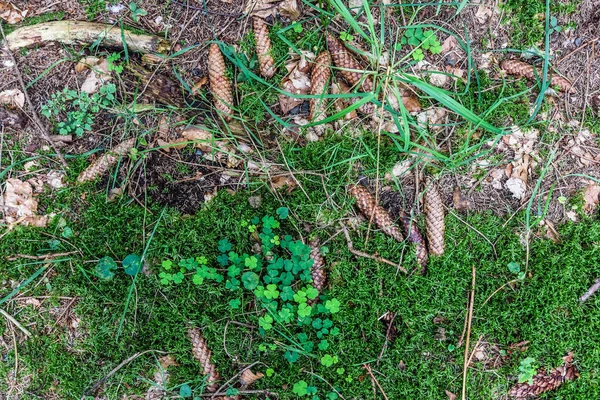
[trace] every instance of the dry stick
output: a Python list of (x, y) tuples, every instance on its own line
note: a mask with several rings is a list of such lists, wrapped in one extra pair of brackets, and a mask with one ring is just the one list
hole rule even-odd
[(469, 309), (467, 317), (468, 319), (466, 340), (464, 356), (463, 374), (462, 391), (462, 400), (466, 400), (466, 385), (468, 362), (469, 346), (471, 331), (473, 311), (476, 276), (476, 272), (474, 264), (472, 267), (472, 281), (470, 297), (469, 303)]
[[(278, 397), (277, 393), (271, 392), (268, 390), (238, 390), (237, 393), (238, 395), (255, 394), (262, 394), (266, 396)], [(214, 393), (204, 393), (197, 396), (200, 397), (204, 397), (221, 396), (225, 397), (228, 396), (226, 392), (216, 392)]]
[(371, 378), (372, 382), (374, 382), (377, 386), (381, 392), (383, 396), (386, 400), (389, 400), (385, 392), (381, 386), (378, 381), (373, 374), (368, 364), (363, 364), (363, 369), (366, 369)]
[(584, 302), (588, 300), (594, 293), (600, 289), (600, 278), (597, 278), (595, 282), (586, 292), (586, 293), (579, 298), (579, 301), (583, 303)]
[(344, 232), (346, 238), (348, 250), (353, 254), (357, 256), (367, 258), (393, 266), (406, 274), (408, 273), (406, 269), (400, 265), (392, 262), (392, 261), (386, 259), (375, 255), (371, 255), (355, 249), (353, 246), (353, 243), (347, 230), (345, 226), (341, 223), (340, 223)]
[(387, 348), (388, 340), (390, 333), (391, 330), (393, 326), (394, 321), (397, 315), (397, 313), (393, 313), (387, 329), (386, 331), (386, 335), (385, 339), (384, 344), (380, 353), (377, 360), (376, 365), (379, 365), (379, 363), (383, 355), (386, 348)]
[(59, 151), (40, 119), (29, 97), (26, 86), (23, 80), (23, 78), (16, 60), (11, 50), (9, 49), (8, 44), (2, 25), (0, 25), (0, 31), (3, 41), (6, 45), (6, 51), (15, 69), (17, 78), (24, 94), (25, 100), (34, 121), (38, 128), (43, 139), (48, 142), (54, 151), (64, 168), (67, 169), (68, 165), (63, 156)]
[(139, 357), (145, 354), (150, 352), (154, 352), (162, 354), (168, 354), (163, 351), (150, 349), (145, 351), (136, 353), (130, 357), (123, 361), (106, 375), (99, 380), (94, 383), (90, 389), (85, 392), (81, 399), (83, 400), (88, 396), (96, 392), (104, 382), (117, 372), (124, 366)]
[(495, 247), (495, 245), (482, 233), (474, 227), (460, 217), (450, 209), (446, 206), (444, 206), (448, 212), (458, 219), (485, 239), (491, 246), (494, 252), (496, 259), (498, 256)]
[(600, 40), (600, 36), (599, 36), (595, 38), (589, 41), (588, 41), (579, 47), (563, 57), (556, 62), (555, 65), (557, 65), (574, 54), (580, 51), (584, 48), (591, 44), (595, 44), (596, 41)]
[(9, 261), (15, 261), (21, 258), (35, 260), (55, 258), (74, 254), (78, 253), (78, 251), (73, 251), (69, 252), (59, 253), (48, 254), (36, 256), (24, 254), (18, 254), (14, 256), (7, 257), (8, 262)]

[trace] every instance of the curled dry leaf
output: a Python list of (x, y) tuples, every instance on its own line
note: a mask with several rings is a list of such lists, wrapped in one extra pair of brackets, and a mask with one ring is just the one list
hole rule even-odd
[(489, 19), (493, 17), (497, 9), (492, 5), (490, 4), (481, 3), (478, 8), (475, 14), (475, 18), (479, 24), (485, 24)]
[(518, 399), (524, 399), (536, 397), (543, 393), (554, 390), (567, 381), (573, 380), (580, 376), (577, 368), (573, 363), (573, 353), (568, 353), (563, 359), (565, 364), (548, 372), (542, 370), (535, 375), (532, 379), (532, 383), (530, 386), (529, 382), (519, 383), (512, 387), (509, 392), (509, 396)]
[(37, 215), (38, 202), (34, 195), (34, 191), (30, 182), (26, 181), (24, 182), (18, 179), (7, 178), (3, 197), (0, 198), (0, 205), (4, 218), (2, 221), (10, 226), (19, 224), (27, 226), (46, 227), (50, 216), (41, 216)]
[(198, 81), (194, 83), (191, 89), (191, 94), (192, 96), (197, 95), (208, 82), (208, 77), (206, 76), (201, 77)]
[(91, 181), (103, 175), (116, 164), (120, 157), (122, 157), (128, 153), (131, 148), (135, 145), (135, 138), (126, 140), (98, 158), (79, 175), (77, 179), (78, 183), (83, 183)]
[(445, 118), (447, 114), (447, 110), (442, 107), (435, 107), (427, 110), (418, 114), (417, 115), (417, 124), (424, 129), (428, 128), (433, 131), (441, 131), (444, 127), (442, 126), (445, 121)]
[(83, 58), (79, 60), (75, 66), (75, 72), (78, 73), (83, 72), (83, 71), (92, 67), (98, 64), (101, 60), (100, 58), (93, 56), (89, 56)]
[(89, 66), (90, 72), (81, 86), (81, 92), (91, 94), (95, 93), (99, 87), (105, 84), (111, 80), (112, 76), (108, 70), (108, 61), (105, 59), (101, 59), (97, 64)]
[(290, 20), (295, 21), (300, 17), (300, 12), (298, 4), (298, 0), (283, 0), (278, 6), (278, 11), (282, 17), (292, 19)]
[(253, 27), (256, 46), (256, 51), (261, 75), (266, 78), (272, 78), (276, 72), (274, 60), (270, 53), (271, 51), (271, 42), (269, 36), (269, 30), (267, 25), (263, 19), (255, 16), (253, 19)]
[(226, 164), (230, 168), (234, 168), (240, 165), (243, 161), (237, 154), (236, 149), (230, 145), (226, 140), (220, 140), (215, 138), (212, 132), (201, 126), (190, 126), (182, 131), (181, 136), (187, 141), (192, 141), (195, 147), (201, 149), (205, 154), (205, 158), (210, 161)]
[(445, 394), (448, 396), (448, 400), (455, 400), (457, 399), (457, 395), (447, 390), (445, 390)]
[(4, 20), (9, 24), (15, 24), (19, 23), (27, 16), (28, 10), (22, 11), (10, 2), (0, 0), (0, 19)]
[(600, 199), (600, 185), (594, 182), (592, 182), (585, 188), (583, 192), (584, 204), (583, 208), (586, 213), (590, 214), (597, 210)]
[(291, 110), (305, 101), (305, 99), (296, 98), (293, 95), (303, 94), (308, 94), (311, 86), (311, 81), (308, 74), (311, 68), (311, 63), (315, 57), (313, 53), (307, 52), (303, 52), (300, 54), (295, 56), (286, 64), (286, 68), (289, 72), (287, 76), (283, 79), (282, 86), (283, 90), (292, 94), (291, 96), (285, 95), (283, 94), (279, 95), (279, 103), (283, 114), (287, 114)]
[(375, 197), (362, 185), (351, 185), (348, 189), (349, 194), (356, 199), (356, 205), (365, 216), (370, 220), (372, 219), (376, 226), (380, 228), (383, 232), (397, 241), (401, 243), (404, 239), (402, 234), (387, 211), (376, 203)]
[(0, 92), (0, 105), (5, 105), (9, 108), (23, 108), (25, 103), (25, 99), (24, 95), (22, 91), (18, 89), (11, 89)]
[(226, 67), (224, 58), (219, 47), (216, 43), (210, 45), (208, 56), (208, 72), (211, 92), (212, 92), (216, 109), (221, 113), (226, 121), (231, 121), (232, 117), (233, 93), (231, 83), (225, 74), (226, 72)]
[(455, 49), (458, 44), (458, 42), (455, 36), (451, 35), (449, 35), (444, 41), (442, 44), (441, 49), (441, 54), (444, 55)]
[(247, 0), (245, 8), (244, 13), (245, 14), (262, 18), (276, 17), (278, 10), (277, 4), (277, 0)]
[(250, 386), (255, 382), (260, 379), (264, 377), (264, 374), (260, 372), (257, 374), (253, 373), (250, 369), (246, 369), (241, 373), (240, 377), (239, 382), (240, 380), (240, 386), (242, 390), (247, 388)]
[[(541, 78), (541, 69), (537, 69), (537, 75), (534, 70), (534, 66), (514, 59), (501, 61), (500, 67), (509, 74), (527, 78), (529, 80), (534, 81)], [(555, 86), (564, 92), (571, 92), (575, 90), (569, 80), (559, 75), (551, 75), (549, 74), (551, 86)]]

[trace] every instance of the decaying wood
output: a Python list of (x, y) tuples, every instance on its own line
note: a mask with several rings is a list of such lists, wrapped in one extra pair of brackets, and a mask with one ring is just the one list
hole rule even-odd
[(444, 253), (445, 245), (445, 240), (444, 238), (445, 230), (444, 209), (442, 199), (438, 188), (433, 184), (429, 184), (424, 197), (424, 203), (426, 228), (426, 232), (428, 243), (429, 252), (433, 255), (439, 256)]
[[(330, 57), (328, 51), (323, 51), (316, 57), (313, 69), (312, 69), (310, 93), (312, 95), (322, 96), (327, 94), (327, 90), (330, 76)], [(317, 122), (326, 118), (326, 100), (322, 97), (310, 99), (310, 120), (313, 122)]]
[(147, 53), (166, 53), (171, 45), (165, 40), (153, 35), (136, 34), (128, 30), (123, 30), (118, 26), (82, 21), (66, 21), (48, 22), (19, 28), (7, 35), (6, 40), (9, 49), (13, 51), (22, 48), (52, 42), (58, 42), (70, 45), (89, 45), (100, 40), (100, 44), (105, 47), (123, 48), (125, 40), (128, 51)]
[[(500, 64), (501, 68), (509, 74), (527, 78), (528, 79), (534, 81), (536, 80), (536, 74), (534, 71), (534, 66), (514, 59), (508, 59), (510, 60), (505, 60)], [(573, 88), (571, 82), (562, 76), (549, 74), (551, 86), (559, 87), (560, 90), (566, 92), (572, 92)], [(541, 73), (541, 70), (538, 70), (538, 77)]]
[[(358, 86), (361, 91), (366, 92), (372, 92), (374, 86), (373, 79), (362, 72), (364, 69), (344, 45), (341, 41), (331, 34), (327, 33), (327, 45), (333, 62), (339, 69), (340, 74), (346, 82), (352, 86)], [(362, 113), (368, 115), (372, 114), (376, 108), (373, 103), (364, 103), (358, 110)]]
[(380, 228), (385, 233), (401, 243), (404, 239), (402, 234), (387, 211), (376, 203), (375, 197), (362, 185), (350, 185), (347, 192), (356, 199), (356, 203), (361, 212), (371, 220), (372, 219), (376, 226)]
[(208, 56), (208, 71), (210, 88), (214, 98), (215, 106), (223, 115), (224, 119), (227, 121), (231, 121), (233, 99), (233, 95), (231, 83), (225, 74), (226, 72), (226, 67), (224, 58), (219, 47), (216, 43), (212, 43), (209, 49)]
[(255, 16), (253, 19), (253, 27), (256, 46), (256, 51), (261, 75), (266, 78), (272, 78), (276, 72), (274, 60), (270, 53), (271, 51), (271, 42), (269, 36), (269, 30), (267, 25), (262, 18)]
[(89, 166), (78, 176), (77, 181), (80, 183), (91, 181), (103, 175), (116, 164), (120, 157), (126, 155), (135, 143), (136, 138), (131, 138), (121, 143), (111, 150), (101, 156)]

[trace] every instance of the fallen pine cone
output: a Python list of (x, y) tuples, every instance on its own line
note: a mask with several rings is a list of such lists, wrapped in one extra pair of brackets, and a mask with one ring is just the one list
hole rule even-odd
[(405, 213), (401, 211), (401, 218), (402, 224), (404, 228), (405, 233), (409, 241), (415, 245), (416, 256), (419, 266), (421, 266), (421, 274), (425, 275), (427, 271), (428, 252), (426, 246), (425, 241), (418, 227), (414, 221)]
[[(334, 37), (331, 33), (327, 33), (327, 45), (334, 64), (340, 69), (339, 72), (342, 77), (352, 86), (356, 86), (360, 84), (360, 89), (364, 92), (369, 92), (373, 91), (373, 79), (369, 76), (363, 76), (364, 74), (358, 71), (364, 70), (361, 66), (344, 45), (341, 41)], [(371, 103), (365, 103), (358, 109), (361, 113), (369, 115), (373, 113), (375, 109), (374, 105)]]
[(211, 353), (210, 349), (208, 347), (206, 342), (202, 336), (201, 330), (197, 328), (192, 328), (188, 330), (188, 336), (190, 337), (192, 346), (192, 352), (194, 357), (201, 365), (203, 374), (207, 375), (206, 384), (207, 382), (206, 390), (209, 392), (215, 392), (219, 387), (218, 381), (220, 380), (220, 376), (215, 367), (210, 361)]
[(218, 45), (214, 43), (210, 45), (208, 56), (208, 71), (210, 88), (213, 95), (216, 109), (222, 113), (225, 120), (227, 121), (231, 121), (233, 98), (232, 88), (231, 83), (225, 74), (226, 70), (225, 60)]
[(270, 55), (271, 47), (271, 42), (269, 36), (269, 30), (267, 25), (262, 18), (255, 16), (253, 19), (253, 27), (256, 45), (256, 51), (261, 75), (266, 78), (272, 78), (276, 72), (274, 58)]
[(443, 255), (445, 247), (445, 241), (444, 236), (445, 230), (444, 209), (442, 200), (438, 189), (434, 184), (430, 184), (428, 189), (425, 193), (424, 200), (426, 230), (429, 252), (433, 255), (439, 256)]
[[(321, 293), (325, 287), (326, 282), (326, 278), (325, 263), (324, 258), (320, 251), (320, 242), (318, 238), (315, 238), (310, 244), (311, 250), (310, 254), (310, 258), (314, 260), (311, 270), (311, 273), (313, 281), (312, 285), (321, 295)], [(313, 300), (309, 300), (309, 304), (313, 304), (318, 301), (318, 297)]]
[(104, 175), (110, 168), (116, 164), (119, 158), (127, 154), (134, 145), (135, 143), (135, 138), (131, 138), (121, 143), (106, 153), (96, 160), (82, 172), (78, 175), (77, 181), (80, 183), (84, 183), (95, 179), (100, 176)]
[[(316, 57), (312, 71), (310, 87), (310, 95), (320, 95), (318, 96), (326, 95), (330, 76), (330, 57), (328, 51), (323, 51)], [(317, 122), (326, 118), (325, 106), (326, 104), (326, 99), (322, 97), (310, 99), (310, 113), (309, 117), (312, 122)]]
[(395, 224), (388, 212), (382, 207), (376, 204), (375, 198), (363, 185), (351, 185), (348, 189), (348, 193), (356, 199), (356, 203), (361, 212), (371, 220), (386, 234), (394, 238), (396, 241), (401, 242), (404, 240), (403, 236), (399, 229)]
[(510, 389), (509, 396), (519, 399), (533, 398), (541, 394), (555, 389), (562, 385), (565, 381), (570, 381), (580, 376), (576, 366), (573, 363), (573, 354), (569, 353), (563, 359), (565, 363), (564, 365), (554, 369), (548, 373), (545, 371), (541, 371), (533, 377), (533, 384), (531, 385), (527, 382), (517, 384)]
[[(536, 80), (536, 75), (534, 71), (534, 67), (532, 65), (516, 60), (513, 59), (509, 60), (503, 60), (499, 66), (509, 74), (527, 78), (528, 79), (534, 81)], [(557, 86), (562, 92), (572, 92), (573, 88), (571, 82), (562, 76), (549, 74), (551, 86)]]

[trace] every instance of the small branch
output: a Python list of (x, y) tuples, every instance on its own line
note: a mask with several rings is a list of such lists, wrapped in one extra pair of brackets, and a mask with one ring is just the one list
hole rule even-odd
[(394, 267), (406, 274), (408, 273), (406, 269), (400, 265), (381, 257), (375, 255), (371, 255), (355, 249), (352, 241), (346, 227), (341, 223), (344, 234), (346, 238), (348, 250), (353, 254), (360, 257), (372, 259), (378, 262), (385, 263)]
[(224, 388), (228, 386), (228, 384), (237, 378), (245, 371), (262, 362), (256, 361), (241, 370), (222, 385), (215, 392), (210, 394), (211, 395), (211, 399), (215, 399), (217, 395), (218, 396), (221, 396), (221, 392)]
[(469, 307), (467, 317), (468, 319), (466, 340), (464, 356), (463, 372), (462, 393), (462, 400), (466, 400), (466, 390), (467, 370), (469, 362), (469, 348), (472, 322), (474, 301), (475, 290), (476, 274), (475, 266), (473, 264), (472, 269), (472, 280), (471, 291), (469, 301)]
[(5, 34), (2, 26), (0, 23), (0, 32), (3, 40), (6, 44), (6, 51), (15, 69), (17, 78), (23, 92), (27, 106), (32, 116), (33, 120), (37, 126), (43, 139), (51, 146), (64, 168), (67, 169), (68, 165), (63, 156), (59, 151), (40, 119), (34, 107), (28, 94), (26, 85), (25, 84), (17, 62), (7, 42)]
[[(265, 396), (277, 397), (279, 396), (275, 393), (268, 390), (238, 390), (237, 394), (242, 395), (261, 394)], [(227, 396), (227, 392), (218, 392), (214, 393), (204, 393), (197, 396), (199, 397), (203, 397), (222, 396)]]
[(0, 308), (0, 314), (1, 314), (14, 325), (23, 332), (26, 336), (31, 337), (32, 335), (30, 331), (29, 331), (24, 327), (13, 317), (4, 310)]
[(22, 258), (26, 259), (37, 260), (45, 260), (47, 259), (61, 257), (78, 253), (77, 251), (70, 251), (72, 252), (57, 253), (41, 255), (37, 256), (22, 254), (18, 254), (14, 256), (8, 257), (7, 258), (8, 261), (15, 261)]
[(582, 303), (588, 300), (594, 293), (600, 289), (600, 278), (597, 278), (595, 282), (588, 290), (585, 294), (580, 297), (579, 300)]
[(371, 378), (372, 382), (374, 382), (379, 389), (385, 399), (385, 400), (389, 400), (386, 394), (381, 386), (373, 374), (368, 364), (363, 364), (362, 368), (366, 370), (367, 371)]

